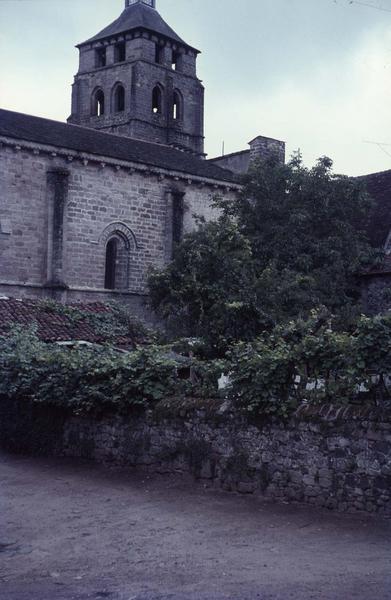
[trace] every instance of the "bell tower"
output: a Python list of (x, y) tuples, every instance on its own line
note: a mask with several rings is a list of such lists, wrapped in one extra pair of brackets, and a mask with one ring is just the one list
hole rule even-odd
[(125, 0), (125, 8), (119, 18), (93, 37), (77, 46), (79, 50), (79, 69), (74, 81), (72, 93), (72, 112), (68, 122), (146, 141), (168, 145), (199, 156), (204, 156), (204, 89), (196, 71), (196, 62), (199, 51), (182, 40), (164, 20), (156, 10), (156, 0)]
[(125, 8), (129, 7), (131, 5), (141, 2), (153, 8), (156, 8), (156, 0), (125, 0)]

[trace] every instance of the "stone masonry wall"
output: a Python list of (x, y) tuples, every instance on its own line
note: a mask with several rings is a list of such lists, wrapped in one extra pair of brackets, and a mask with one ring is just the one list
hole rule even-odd
[[(94, 44), (82, 47), (80, 51), (80, 68), (73, 85), (72, 102), (72, 112), (69, 122), (135, 138), (165, 144), (181, 145), (192, 150), (197, 154), (203, 155), (204, 138), (203, 134), (204, 89), (196, 74), (196, 57), (195, 52), (182, 50), (181, 55), (180, 68), (172, 70), (172, 48), (161, 46), (161, 62), (155, 63), (155, 48), (158, 41), (157, 37), (146, 35), (126, 40), (126, 60), (122, 62), (114, 62), (114, 42), (106, 45), (107, 64), (103, 67), (96, 67), (95, 62), (95, 49)], [(93, 115), (93, 97), (97, 90), (102, 90), (105, 99), (104, 114), (100, 116)], [(158, 83), (162, 92), (162, 101), (161, 114), (152, 114), (152, 91)], [(122, 85), (125, 91), (125, 106), (122, 112), (115, 111), (114, 92), (118, 84)], [(179, 92), (182, 102), (180, 119), (174, 120), (172, 115), (174, 90)], [(102, 48), (101, 42), (96, 42), (96, 47)]]
[(209, 162), (238, 174), (244, 174), (248, 172), (250, 161), (250, 149), (242, 151), (219, 157), (209, 160)]
[(0, 293), (14, 296), (28, 295), (39, 296), (47, 294), (43, 288), (52, 278), (55, 245), (53, 239), (53, 187), (47, 176), (57, 170), (67, 173), (67, 194), (63, 214), (61, 266), (61, 279), (69, 289), (68, 295), (86, 301), (112, 297), (113, 293), (104, 289), (105, 249), (108, 237), (118, 230), (129, 239), (129, 285), (122, 292), (133, 295), (145, 296), (147, 272), (151, 266), (160, 267), (170, 258), (169, 207), (169, 195), (176, 192), (184, 194), (184, 232), (194, 229), (194, 214), (200, 214), (209, 219), (215, 214), (210, 202), (217, 193), (233, 194), (214, 184), (176, 176), (172, 173), (154, 173), (142, 166), (138, 168), (127, 164), (111, 164), (102, 157), (73, 156), (72, 152), (64, 150), (64, 157), (58, 149), (28, 147), (27, 148), (0, 145)]
[(209, 160), (209, 162), (238, 174), (244, 174), (248, 172), (250, 164), (258, 160), (265, 160), (273, 156), (277, 158), (281, 164), (285, 164), (285, 142), (262, 136), (258, 136), (249, 143), (250, 150), (245, 150), (214, 158)]
[(385, 274), (367, 276), (362, 278), (362, 291), (363, 301), (366, 312), (372, 315), (386, 312), (391, 310), (391, 273), (383, 273)]
[(189, 474), (209, 485), (241, 493), (255, 493), (272, 500), (302, 502), (347, 512), (363, 511), (391, 516), (391, 416), (368, 410), (323, 407), (311, 414), (308, 408), (302, 409), (288, 422), (272, 420), (251, 424), (219, 406), (210, 405), (206, 408), (187, 408), (183, 401), (175, 406), (169, 403), (146, 414), (125, 417), (109, 416), (98, 418), (69, 417), (37, 407), (33, 409), (0, 402), (0, 446), (12, 451), (35, 452), (87, 459), (127, 467), (145, 469), (151, 472)]

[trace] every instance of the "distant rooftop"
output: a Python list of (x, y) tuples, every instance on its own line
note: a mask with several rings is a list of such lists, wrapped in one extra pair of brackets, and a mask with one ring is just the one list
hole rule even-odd
[[(19, 325), (26, 327), (36, 324), (38, 338), (47, 343), (81, 341), (98, 344), (108, 341), (108, 336), (101, 333), (95, 323), (97, 317), (103, 318), (111, 316), (115, 317), (114, 309), (108, 305), (101, 303), (80, 304), (64, 305), (53, 301), (28, 299), (17, 299), (0, 296), (0, 335), (7, 334), (13, 325)], [(124, 328), (123, 332), (114, 334), (110, 341), (117, 347), (130, 348), (145, 341), (142, 337), (132, 335)]]

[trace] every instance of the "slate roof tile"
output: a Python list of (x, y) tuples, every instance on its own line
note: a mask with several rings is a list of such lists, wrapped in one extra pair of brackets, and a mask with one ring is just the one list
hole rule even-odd
[(42, 144), (121, 160), (133, 162), (188, 174), (222, 182), (237, 183), (237, 179), (231, 171), (221, 168), (206, 161), (186, 153), (161, 144), (147, 142), (103, 132), (88, 128), (6, 110), (0, 108), (0, 136)]
[(117, 19), (93, 37), (78, 45), (79, 47), (92, 42), (135, 30), (141, 30), (148, 31), (152, 33), (156, 33), (168, 39), (176, 42), (188, 48), (199, 51), (186, 44), (164, 20), (156, 10), (142, 3), (132, 5), (125, 9)]

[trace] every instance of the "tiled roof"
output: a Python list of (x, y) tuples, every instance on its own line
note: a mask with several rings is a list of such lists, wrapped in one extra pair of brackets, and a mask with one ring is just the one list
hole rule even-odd
[[(11, 325), (18, 324), (26, 327), (36, 323), (38, 327), (37, 333), (39, 338), (45, 342), (85, 341), (92, 343), (102, 343), (107, 341), (107, 337), (97, 333), (92, 324), (88, 319), (88, 314), (99, 314), (112, 312), (110, 306), (100, 303), (67, 305), (71, 309), (75, 309), (75, 314), (78, 318), (72, 319), (67, 312), (61, 313), (61, 304), (58, 304), (59, 310), (44, 301), (29, 299), (17, 299), (0, 297), (0, 335), (8, 332)], [(143, 340), (133, 339), (129, 336), (119, 336), (112, 340), (115, 345), (123, 347), (131, 347)], [(87, 314), (86, 318), (79, 318), (80, 311)]]
[(244, 149), (246, 150), (243, 150), (222, 155), (209, 159), (208, 158), (208, 162), (213, 163), (214, 161), (218, 161), (224, 159), (235, 157), (241, 155), (245, 155), (250, 154), (250, 150), (248, 149)]
[(109, 37), (136, 30), (142, 30), (157, 34), (189, 48), (195, 49), (185, 43), (163, 19), (157, 11), (143, 3), (137, 3), (126, 8), (116, 20), (94, 36), (81, 44), (79, 44), (79, 47), (89, 43)]
[(88, 128), (6, 110), (0, 109), (0, 136), (3, 136), (76, 151), (143, 164), (223, 182), (236, 182), (236, 177), (231, 171), (221, 168), (206, 161), (180, 151), (161, 144), (147, 142), (103, 132)]

